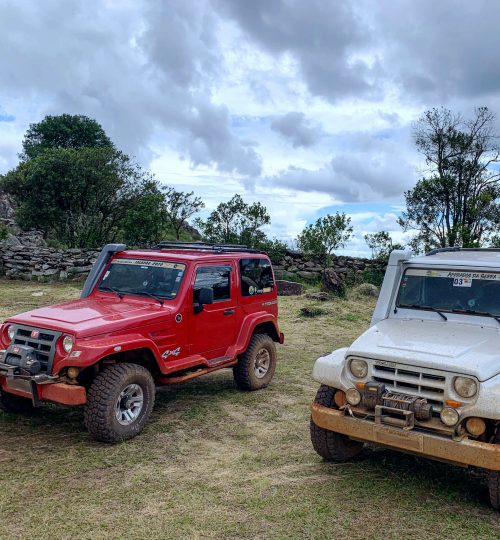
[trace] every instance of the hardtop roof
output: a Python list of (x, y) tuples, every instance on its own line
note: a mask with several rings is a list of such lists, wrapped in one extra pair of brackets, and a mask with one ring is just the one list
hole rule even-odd
[(161, 259), (172, 261), (204, 261), (219, 260), (223, 259), (228, 260), (238, 260), (244, 258), (268, 258), (267, 254), (263, 252), (247, 252), (243, 251), (223, 252), (198, 250), (192, 249), (170, 249), (166, 250), (158, 249), (149, 249), (127, 250), (115, 254), (115, 258), (120, 258)]
[(454, 266), (477, 267), (485, 267), (500, 270), (500, 250), (484, 248), (482, 249), (479, 248), (475, 249), (450, 249), (436, 250), (427, 254), (410, 258), (408, 262), (412, 264), (416, 264), (424, 266)]

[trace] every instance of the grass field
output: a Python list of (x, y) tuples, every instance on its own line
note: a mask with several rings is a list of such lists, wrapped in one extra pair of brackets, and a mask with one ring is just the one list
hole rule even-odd
[[(81, 410), (47, 407), (30, 418), (0, 413), (0, 538), (61, 539), (141, 538), (156, 539), (184, 538), (385, 539), (499, 538), (500, 534), (500, 515), (489, 508), (484, 474), (380, 449), (367, 448), (353, 463), (327, 464), (313, 452), (308, 434), (309, 407), (318, 386), (309, 378), (313, 362), (319, 355), (348, 344), (367, 327), (375, 301), (350, 294), (347, 299), (329, 303), (324, 314), (315, 318), (301, 318), (299, 309), (311, 303), (303, 298), (280, 298), (281, 322), (287, 343), (279, 351), (279, 366), (275, 379), (267, 390), (245, 394), (236, 389), (229, 369), (186, 384), (159, 390), (153, 417), (140, 438), (112, 447), (92, 441), (84, 429)], [(0, 281), (0, 319), (15, 313), (78, 295), (75, 285), (45, 285)]]

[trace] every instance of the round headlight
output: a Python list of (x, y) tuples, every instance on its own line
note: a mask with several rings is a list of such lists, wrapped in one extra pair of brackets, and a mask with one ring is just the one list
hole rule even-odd
[(73, 349), (74, 341), (72, 337), (70, 336), (65, 336), (63, 339), (62, 345), (65, 352), (69, 354), (72, 350)]
[(361, 400), (361, 395), (359, 391), (354, 388), (351, 388), (346, 391), (346, 399), (350, 405), (351, 405), (355, 406), (359, 404)]
[(9, 341), (13, 341), (15, 336), (15, 329), (13, 325), (12, 325), (8, 327), (7, 332), (8, 338), (11, 340)]
[(472, 379), (468, 377), (456, 377), (454, 381), (454, 387), (457, 394), (464, 398), (470, 398), (474, 396), (477, 392), (477, 386), (476, 382)]
[(444, 408), (443, 408), (440, 414), (441, 421), (447, 426), (451, 427), (457, 424), (459, 420), (459, 415), (458, 411), (450, 407), (446, 407)]
[(357, 358), (350, 360), (350, 370), (353, 376), (357, 378), (363, 378), (367, 376), (368, 370), (368, 365), (366, 361), (362, 359)]

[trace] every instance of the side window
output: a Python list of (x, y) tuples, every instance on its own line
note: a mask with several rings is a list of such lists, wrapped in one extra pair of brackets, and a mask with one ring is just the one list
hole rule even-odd
[(201, 267), (197, 269), (194, 287), (194, 303), (197, 303), (199, 298), (199, 292), (201, 288), (212, 288), (214, 292), (214, 301), (230, 300), (230, 282), (231, 266), (226, 265), (224, 266), (211, 266)]
[(240, 260), (241, 287), (242, 295), (247, 296), (269, 293), (274, 290), (274, 282), (271, 263), (268, 259), (249, 258)]

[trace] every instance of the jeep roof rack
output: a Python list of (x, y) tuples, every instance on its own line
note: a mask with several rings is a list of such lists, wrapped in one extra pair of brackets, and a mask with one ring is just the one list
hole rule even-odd
[(461, 252), (459, 251), (466, 252), (500, 252), (500, 248), (472, 248), (450, 247), (446, 247), (444, 248), (440, 248), (434, 249), (425, 254), (426, 256), (430, 256), (446, 252)]
[(236, 244), (222, 244), (199, 242), (185, 242), (163, 241), (152, 248), (154, 249), (169, 250), (167, 249), (207, 251), (218, 253), (237, 253), (241, 252), (250, 253), (263, 253), (262, 251), (247, 247), (247, 246)]

